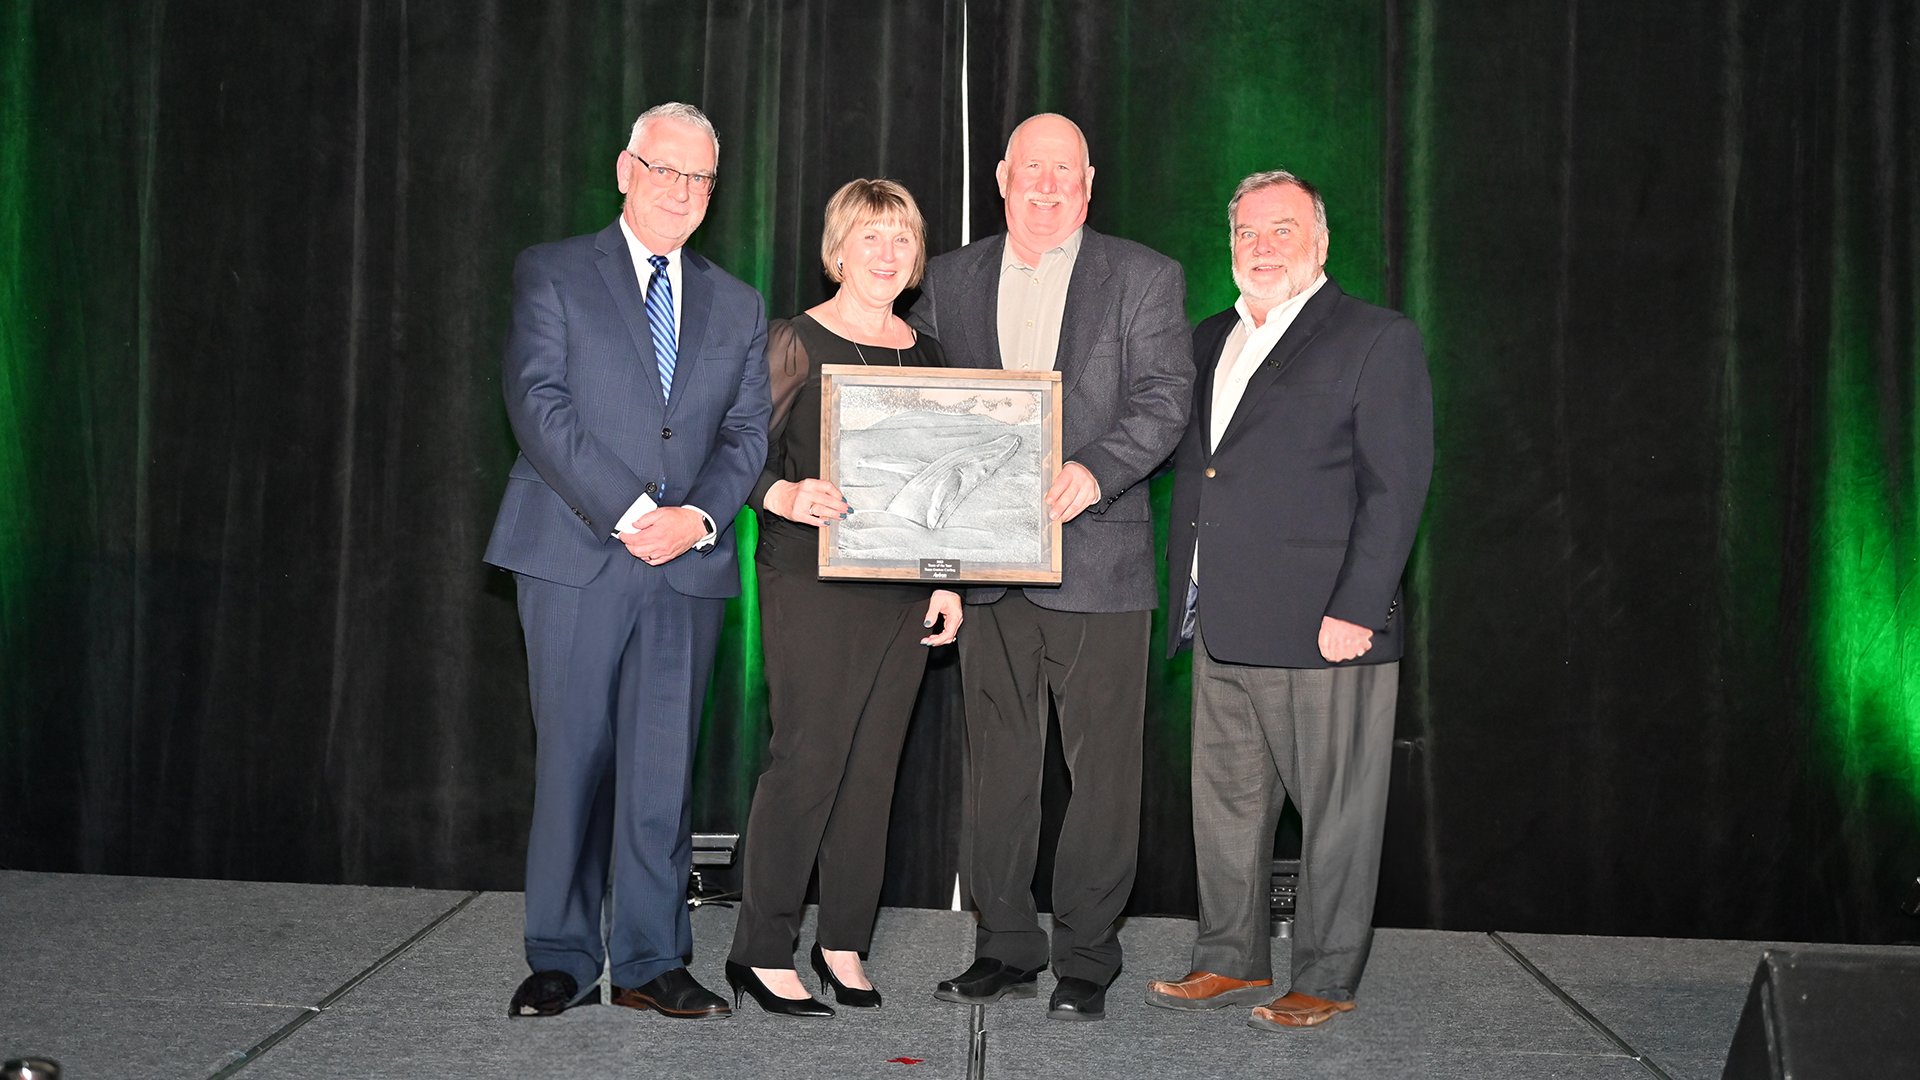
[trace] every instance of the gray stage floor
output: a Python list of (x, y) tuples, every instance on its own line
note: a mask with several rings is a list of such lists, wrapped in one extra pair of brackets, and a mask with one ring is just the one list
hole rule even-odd
[[(544, 1020), (508, 1020), (504, 1004), (522, 975), (519, 895), (0, 872), (0, 1059), (31, 1054), (60, 1060), (68, 1080), (108, 1078), (557, 1077), (965, 1077), (970, 1010), (932, 999), (931, 986), (970, 962), (971, 918), (963, 913), (894, 909), (882, 912), (869, 970), (887, 997), (883, 1010), (807, 1021), (767, 1017), (751, 1004), (727, 1022), (687, 1023), (605, 1006)], [(987, 1009), (987, 1077), (1275, 1076), (1345, 1078), (1718, 1078), (1761, 943), (1381, 930), (1357, 1010), (1321, 1029), (1277, 1034), (1246, 1028), (1244, 1008), (1187, 1015), (1144, 1005), (1144, 981), (1184, 973), (1193, 924), (1177, 919), (1132, 919), (1123, 931), (1128, 967), (1109, 993), (1108, 1019), (1088, 1025), (1045, 1020), (1046, 975), (1039, 1000), (1010, 1001)], [(707, 906), (694, 913), (697, 977), (718, 990), (733, 911)]]

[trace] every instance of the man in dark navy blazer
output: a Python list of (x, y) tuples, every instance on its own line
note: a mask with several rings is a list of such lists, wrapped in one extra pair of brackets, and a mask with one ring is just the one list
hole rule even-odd
[(1250, 175), (1237, 189), (1227, 209), (1239, 302), (1196, 327), (1193, 348), (1199, 371), (1190, 423), (1176, 454), (1168, 560), (1169, 656), (1190, 642), (1193, 649), (1192, 784), (1200, 911), (1191, 973), (1179, 979), (1149, 983), (1148, 1003), (1174, 1009), (1206, 1009), (1275, 998), (1270, 967), (1268, 899), (1273, 839), (1281, 807), (1290, 796), (1302, 817), (1303, 849), (1288, 993), (1252, 1010), (1249, 1025), (1275, 1030), (1315, 1025), (1351, 1008), (1368, 953), (1389, 776), (1398, 669), (1404, 641), (1399, 582), (1421, 517), (1432, 464), (1432, 394), (1418, 330), (1407, 317), (1348, 296), (1323, 273), (1329, 239), (1324, 204), (1317, 190), (1288, 172)]
[(769, 411), (764, 303), (756, 291), (682, 246), (704, 218), (716, 177), (718, 140), (704, 114), (675, 102), (641, 114), (615, 167), (623, 202), (620, 218), (599, 232), (527, 249), (515, 263), (512, 323), (504, 358), (503, 394), (519, 448), (485, 559), (515, 574), (537, 738), (536, 785), (527, 861), (525, 947), (531, 973), (511, 1000), (509, 1016), (544, 1016), (599, 999), (598, 978), (607, 968), (614, 1003), (679, 1018), (725, 1018), (729, 1007), (684, 969), (693, 945), (685, 896), (690, 861), (689, 796), (696, 735), (726, 600), (740, 589), (732, 522), (763, 466)]

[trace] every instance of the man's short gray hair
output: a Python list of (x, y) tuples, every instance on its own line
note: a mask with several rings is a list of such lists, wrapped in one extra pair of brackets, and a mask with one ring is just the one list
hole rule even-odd
[(1287, 170), (1278, 169), (1250, 174), (1239, 183), (1230, 199), (1227, 209), (1230, 235), (1237, 226), (1236, 214), (1238, 206), (1246, 195), (1266, 188), (1285, 185), (1295, 186), (1309, 196), (1313, 206), (1315, 222), (1322, 236), (1329, 231), (1324, 201), (1316, 187)]
[(711, 141), (714, 149), (716, 165), (719, 154), (720, 142), (712, 123), (702, 111), (693, 105), (677, 102), (668, 102), (651, 107), (638, 116), (632, 128), (627, 150), (637, 153), (646, 127), (655, 120), (671, 119), (697, 128), (705, 133)]

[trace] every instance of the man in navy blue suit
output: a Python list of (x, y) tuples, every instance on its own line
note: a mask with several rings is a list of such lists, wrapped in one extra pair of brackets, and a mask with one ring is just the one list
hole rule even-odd
[(684, 896), (690, 861), (689, 794), (696, 735), (726, 600), (740, 591), (732, 523), (763, 466), (769, 411), (764, 303), (756, 291), (682, 246), (704, 217), (716, 179), (718, 140), (708, 119), (692, 106), (672, 102), (642, 113), (615, 165), (623, 212), (605, 230), (527, 249), (515, 264), (512, 322), (503, 363), (503, 393), (519, 447), (485, 559), (515, 574), (537, 738), (536, 788), (527, 859), (525, 945), (531, 973), (512, 998), (509, 1016), (547, 1016), (600, 1000), (598, 980), (605, 965), (615, 1004), (691, 1019), (726, 1017), (728, 1004), (695, 982), (684, 966), (693, 945)]

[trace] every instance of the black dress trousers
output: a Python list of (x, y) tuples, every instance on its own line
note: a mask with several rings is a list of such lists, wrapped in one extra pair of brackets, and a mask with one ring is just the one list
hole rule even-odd
[(819, 581), (762, 563), (758, 566), (771, 732), (768, 763), (757, 784), (749, 816), (743, 867), (743, 897), (732, 952), (735, 962), (763, 968), (791, 968), (808, 881), (817, 859), (820, 892), (819, 943), (828, 950), (867, 951), (882, 883), (889, 818), (897, 768), (929, 650), (922, 644), (928, 589)]

